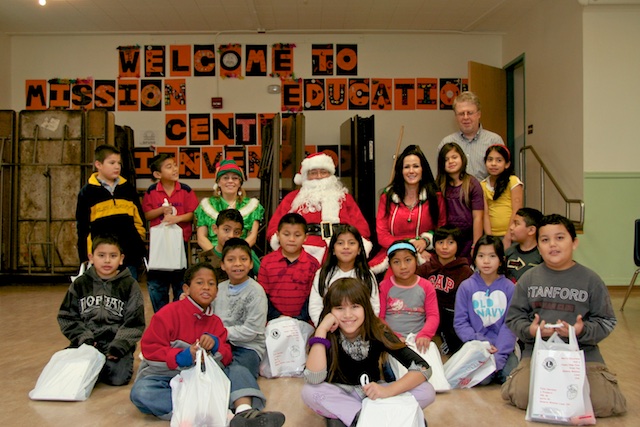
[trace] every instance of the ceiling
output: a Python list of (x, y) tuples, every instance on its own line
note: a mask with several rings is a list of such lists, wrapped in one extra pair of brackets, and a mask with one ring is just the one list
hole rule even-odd
[(133, 33), (156, 34), (197, 34), (233, 31), (247, 33), (263, 31), (268, 33), (408, 32), (473, 32), (504, 33), (516, 18), (526, 15), (539, 0), (47, 0), (47, 6), (40, 6), (37, 0), (0, 0), (0, 33), (13, 35), (54, 34), (112, 34)]

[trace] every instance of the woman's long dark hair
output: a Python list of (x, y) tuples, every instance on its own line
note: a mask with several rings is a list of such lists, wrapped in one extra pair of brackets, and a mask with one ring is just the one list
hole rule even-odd
[[(335, 281), (328, 291), (323, 300), (324, 306), (320, 318), (323, 319), (334, 307), (339, 306), (346, 302), (362, 306), (364, 310), (364, 321), (360, 329), (361, 336), (364, 340), (382, 342), (387, 349), (400, 349), (406, 345), (399, 340), (389, 327), (375, 315), (370, 300), (370, 294), (366, 286), (361, 280), (354, 278), (342, 278)], [(327, 363), (328, 379), (329, 383), (335, 378), (345, 378), (338, 363), (339, 339), (339, 329), (331, 333), (328, 333), (327, 337), (331, 342)]]
[(414, 155), (420, 159), (422, 170), (422, 175), (418, 191), (418, 203), (426, 202), (419, 199), (423, 191), (426, 192), (427, 198), (429, 202), (429, 211), (431, 218), (433, 224), (438, 224), (439, 216), (439, 206), (437, 197), (438, 189), (430, 166), (425, 156), (419, 146), (415, 145), (408, 145), (396, 160), (394, 171), (394, 178), (392, 184), (386, 188), (387, 198), (385, 208), (385, 215), (389, 216), (393, 195), (397, 195), (401, 203), (404, 199), (405, 195), (405, 185), (403, 173), (404, 160), (407, 156)]
[(493, 151), (495, 151), (502, 156), (509, 165), (508, 167), (505, 167), (504, 171), (497, 177), (496, 182), (494, 188), (494, 193), (493, 200), (497, 200), (504, 192), (507, 189), (511, 175), (513, 175), (513, 164), (510, 158), (510, 154), (507, 148), (504, 145), (498, 144), (489, 147), (486, 152), (484, 159), (486, 164), (487, 159), (489, 154)]
[(327, 249), (328, 252), (319, 274), (318, 290), (320, 295), (324, 296), (329, 285), (326, 281), (331, 278), (338, 267), (338, 260), (334, 252), (334, 247), (339, 236), (350, 232), (358, 242), (359, 246), (359, 251), (355, 259), (354, 268), (356, 273), (356, 277), (362, 281), (369, 291), (369, 297), (373, 292), (373, 287), (378, 285), (373, 280), (367, 260), (366, 251), (365, 251), (362, 237), (359, 231), (354, 226), (347, 224), (341, 224), (334, 232)]

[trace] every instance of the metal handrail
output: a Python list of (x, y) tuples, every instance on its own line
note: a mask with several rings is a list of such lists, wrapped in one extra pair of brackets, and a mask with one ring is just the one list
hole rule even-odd
[[(560, 186), (534, 148), (530, 145), (521, 148), (519, 152), (520, 173), (524, 175), (525, 167), (525, 151), (529, 149), (540, 165), (540, 195), (541, 199), (540, 203), (541, 211), (545, 213), (545, 176), (547, 176), (557, 191), (563, 199), (565, 203), (565, 216), (570, 219), (571, 210), (570, 208), (572, 204), (579, 204), (580, 215), (577, 224), (579, 228), (583, 228), (585, 207), (584, 201), (580, 199), (572, 199), (568, 198)], [(524, 181), (523, 176), (520, 177)]]

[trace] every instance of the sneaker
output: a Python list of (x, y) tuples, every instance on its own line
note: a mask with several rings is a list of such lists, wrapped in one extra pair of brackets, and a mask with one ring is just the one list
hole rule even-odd
[(279, 412), (263, 412), (253, 408), (236, 414), (231, 420), (230, 427), (281, 427), (285, 421), (285, 415)]

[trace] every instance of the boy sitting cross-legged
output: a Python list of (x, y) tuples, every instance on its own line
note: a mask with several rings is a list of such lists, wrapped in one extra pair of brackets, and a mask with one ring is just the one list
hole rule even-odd
[(219, 318), (214, 314), (211, 306), (217, 294), (217, 284), (212, 265), (205, 263), (200, 263), (189, 268), (185, 274), (181, 299), (165, 306), (152, 317), (150, 323), (141, 340), (141, 354), (143, 358), (130, 394), (130, 399), (141, 412), (157, 416), (168, 421), (173, 413), (170, 380), (182, 370), (194, 366), (197, 345), (214, 354), (214, 358), (223, 366), (229, 365), (232, 358), (230, 345), (227, 341), (227, 332)]
[[(574, 225), (568, 218), (555, 214), (543, 216), (537, 230), (538, 247), (544, 263), (526, 272), (518, 281), (506, 318), (506, 324), (525, 345), (520, 363), (511, 373), (501, 390), (503, 398), (519, 408), (526, 409), (528, 402), (531, 358), (538, 326), (544, 339), (556, 332), (567, 341), (570, 325), (574, 326), (579, 348), (583, 350), (592, 405), (596, 417), (606, 417), (626, 413), (626, 401), (619, 388), (616, 377), (605, 364), (597, 344), (612, 332), (617, 322), (608, 291), (602, 280), (596, 273), (573, 260), (573, 253), (578, 244)], [(545, 324), (558, 324), (558, 328), (545, 328)]]
[(267, 311), (267, 299), (264, 290), (249, 274), (253, 267), (251, 249), (245, 240), (233, 237), (225, 243), (222, 253), (222, 269), (228, 274), (228, 279), (219, 284), (219, 293), (213, 306), (215, 314), (219, 316), (227, 329), (233, 355), (233, 361), (227, 368), (231, 384), (231, 400), (235, 408), (235, 416), (230, 422), (230, 427), (256, 426), (265, 427), (280, 427), (285, 421), (284, 414), (277, 412), (262, 412), (266, 402), (266, 398), (259, 388), (257, 381), (260, 361), (266, 351), (265, 334)]
[(92, 249), (89, 259), (94, 265), (73, 282), (66, 293), (58, 314), (58, 322), (62, 332), (70, 340), (70, 347), (78, 347), (83, 344), (93, 346), (106, 356), (106, 362), (100, 373), (98, 380), (110, 385), (118, 386), (128, 384), (133, 372), (133, 354), (143, 332), (145, 325), (143, 298), (138, 283), (131, 275), (129, 269), (122, 267), (124, 259), (119, 242), (114, 236), (93, 236)]

